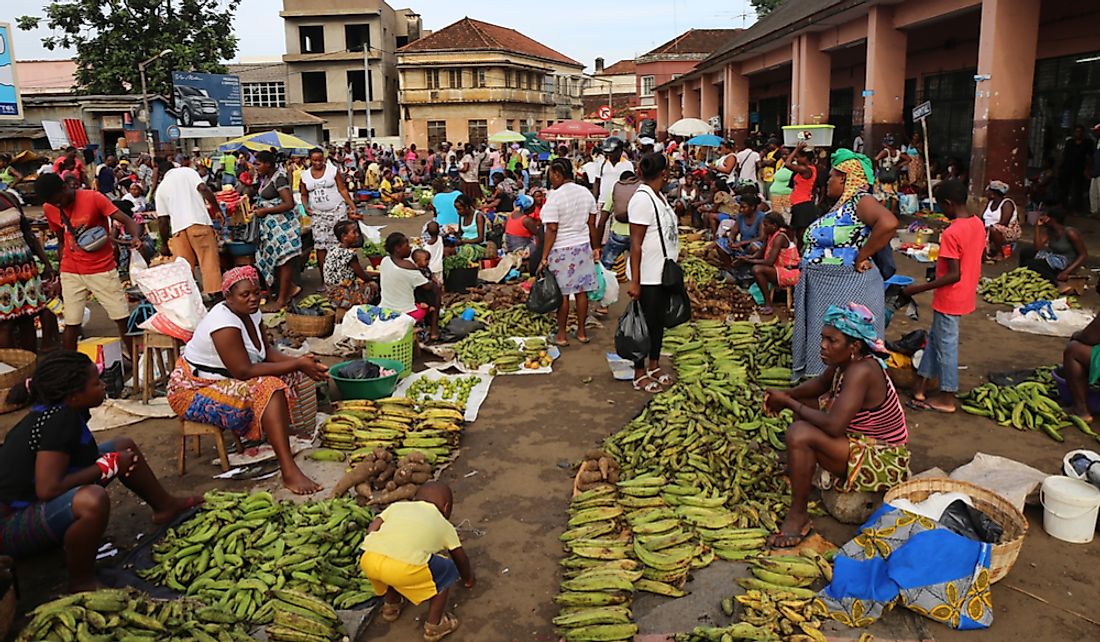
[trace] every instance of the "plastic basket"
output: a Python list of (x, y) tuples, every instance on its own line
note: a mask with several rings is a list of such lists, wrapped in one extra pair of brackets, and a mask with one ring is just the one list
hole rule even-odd
[(380, 367), (399, 371), (395, 374), (374, 379), (349, 379), (338, 376), (337, 372), (352, 361), (347, 361), (336, 364), (329, 369), (329, 375), (336, 385), (342, 400), (363, 399), (373, 400), (391, 396), (395, 389), (401, 373), (400, 369), (403, 364), (395, 360), (380, 358), (369, 358), (368, 361), (374, 363)]
[(411, 373), (413, 358), (413, 350), (414, 330), (410, 329), (404, 338), (393, 342), (367, 342), (364, 349), (363, 356), (368, 359), (388, 359), (398, 362), (402, 367), (397, 378), (402, 379)]
[(834, 126), (826, 124), (808, 124), (804, 125), (793, 125), (783, 126), (784, 145), (788, 147), (795, 147), (800, 142), (804, 142), (811, 147), (828, 147), (832, 146), (834, 130)]

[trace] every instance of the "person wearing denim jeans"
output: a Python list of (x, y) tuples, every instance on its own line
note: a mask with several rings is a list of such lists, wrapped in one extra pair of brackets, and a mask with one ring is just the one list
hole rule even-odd
[(629, 170), (623, 172), (619, 179), (609, 193), (606, 200), (602, 205), (597, 225), (597, 238), (602, 238), (610, 220), (610, 227), (600, 255), (600, 263), (609, 270), (613, 269), (613, 265), (620, 255), (630, 250), (631, 241), (629, 223), (618, 220), (625, 217), (628, 203), (640, 184), (633, 171)]
[[(934, 290), (932, 307), (934, 312), (930, 334), (918, 372), (919, 378), (913, 389), (912, 400), (906, 405), (913, 410), (932, 410), (948, 413), (958, 410), (955, 395), (958, 389), (958, 353), (960, 320), (962, 316), (973, 312), (976, 306), (976, 292), (986, 240), (984, 224), (981, 218), (972, 214), (966, 207), (968, 194), (966, 185), (956, 180), (946, 180), (935, 187), (935, 198), (951, 222), (941, 237), (940, 252), (935, 269), (935, 278), (927, 283), (909, 285), (903, 291), (908, 297), (929, 290)], [(939, 391), (931, 396), (927, 395), (928, 382), (934, 378), (939, 379)]]

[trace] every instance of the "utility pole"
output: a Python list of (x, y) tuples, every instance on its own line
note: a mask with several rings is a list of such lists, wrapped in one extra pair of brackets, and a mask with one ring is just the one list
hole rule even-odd
[(370, 48), (365, 42), (363, 46), (364, 58), (364, 79), (365, 91), (366, 113), (367, 137), (367, 146), (369, 147), (372, 143), (373, 136), (371, 110), (371, 76), (369, 68), (369, 54)]
[(353, 85), (349, 83), (347, 87), (347, 123), (346, 134), (349, 145), (354, 137), (355, 130), (353, 108)]

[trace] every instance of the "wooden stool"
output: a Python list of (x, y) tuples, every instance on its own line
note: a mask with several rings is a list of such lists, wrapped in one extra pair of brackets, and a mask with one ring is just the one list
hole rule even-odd
[[(143, 339), (143, 354), (144, 364), (143, 371), (142, 402), (147, 404), (154, 395), (154, 390), (157, 385), (166, 384), (180, 354), (180, 341), (170, 336), (152, 331), (146, 330)], [(160, 376), (155, 376), (156, 370), (160, 371)], [(157, 364), (154, 371), (154, 358)]]
[[(229, 470), (230, 466), (222, 429), (215, 426), (180, 419), (181, 426), (178, 456), (178, 464), (180, 477), (186, 474), (186, 443), (188, 437), (193, 437), (193, 450), (196, 455), (201, 454), (201, 437), (205, 435), (213, 437), (218, 451), (223, 472)], [(229, 431), (235, 442), (238, 453), (243, 452), (243, 448), (239, 435), (234, 431)]]

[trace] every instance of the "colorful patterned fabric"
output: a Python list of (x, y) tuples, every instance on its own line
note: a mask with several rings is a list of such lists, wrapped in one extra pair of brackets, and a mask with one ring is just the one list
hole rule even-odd
[[(0, 210), (0, 322), (37, 314), (44, 304), (38, 268), (34, 255), (25, 239), (20, 224), (23, 216), (16, 207)], [(4, 207), (4, 202), (0, 199), (0, 207)]]
[(859, 534), (840, 549), (835, 559), (833, 580), (814, 600), (815, 606), (835, 620), (852, 627), (867, 627), (896, 603), (919, 614), (960, 630), (988, 628), (993, 620), (989, 568), (992, 545), (966, 538), (943, 527), (933, 520), (885, 504), (861, 528)]
[(248, 281), (258, 286), (260, 279), (259, 274), (254, 266), (248, 265), (232, 268), (224, 273), (221, 286), (221, 291), (227, 294), (235, 284), (242, 281)]
[(862, 187), (874, 183), (873, 162), (866, 156), (846, 148), (840, 148), (832, 154), (830, 160), (832, 168), (846, 174), (845, 189), (841, 197), (842, 201), (852, 197)]
[[(300, 221), (296, 210), (292, 209), (287, 212), (262, 216), (259, 221), (259, 246), (256, 258), (256, 265), (269, 288), (274, 282), (276, 268), (299, 256), (302, 250)], [(274, 207), (282, 203), (279, 186), (285, 186), (289, 184), (285, 173), (280, 168), (272, 177), (262, 179), (263, 183), (257, 197), (257, 209)]]
[(234, 379), (205, 379), (193, 375), (189, 364), (181, 357), (169, 379), (167, 396), (170, 407), (181, 419), (217, 426), (225, 430), (232, 430), (248, 440), (259, 440), (262, 435), (260, 421), (273, 394), (281, 390), (287, 398), (292, 414), (297, 402), (296, 388), (299, 379), (305, 376), (298, 372), (280, 377), (264, 376), (242, 381)]
[(590, 243), (586, 242), (566, 247), (552, 247), (548, 257), (548, 268), (555, 278), (563, 296), (598, 290), (598, 280), (595, 272), (596, 267)]
[(863, 341), (872, 352), (886, 353), (885, 345), (876, 329), (874, 313), (865, 306), (850, 301), (846, 306), (830, 305), (826, 311), (823, 320), (823, 324), (834, 328), (849, 337)]
[(1002, 236), (1005, 242), (1014, 242), (1019, 240), (1022, 235), (1022, 230), (1015, 216), (1014, 215), (1009, 225), (995, 224), (989, 227), (989, 229), (997, 230)]
[(380, 295), (380, 289), (376, 281), (363, 283), (354, 278), (341, 281), (337, 284), (325, 286), (325, 294), (336, 308), (349, 309), (354, 306), (373, 304), (377, 303)]
[(823, 318), (829, 306), (855, 302), (867, 307), (874, 315), (874, 323), (878, 336), (884, 336), (884, 284), (880, 273), (876, 268), (859, 273), (849, 266), (826, 264), (803, 264), (801, 277), (795, 288), (795, 314), (792, 343), (793, 357), (792, 372), (793, 382), (803, 377), (814, 377), (826, 371), (820, 356), (820, 340)]
[(326, 250), (331, 250), (339, 246), (339, 239), (335, 237), (334, 229), (337, 223), (348, 219), (347, 204), (341, 201), (337, 203), (335, 209), (321, 209), (314, 207), (311, 212), (311, 228), (317, 249)]
[(860, 249), (870, 236), (871, 228), (858, 218), (856, 211), (860, 199), (869, 195), (865, 186), (849, 198), (839, 200), (834, 208), (813, 222), (807, 229), (804, 236), (803, 264), (842, 265), (852, 269)]

